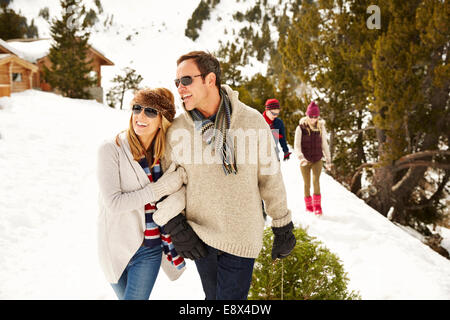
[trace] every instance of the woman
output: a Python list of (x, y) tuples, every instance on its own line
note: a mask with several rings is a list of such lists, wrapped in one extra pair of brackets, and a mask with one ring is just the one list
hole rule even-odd
[[(306, 211), (318, 215), (322, 215), (321, 200), (321, 195), (319, 179), (322, 168), (322, 159), (325, 155), (327, 170), (331, 170), (331, 160), (324, 120), (319, 119), (320, 113), (318, 105), (312, 100), (307, 109), (306, 116), (299, 120), (299, 125), (296, 130), (294, 144), (296, 153), (300, 161), (300, 167), (304, 182), (304, 195)], [(312, 172), (314, 194), (311, 198), (310, 190), (311, 172)]]
[[(183, 167), (175, 170), (175, 164), (168, 169), (163, 161), (166, 132), (175, 116), (174, 97), (169, 90), (163, 88), (138, 90), (131, 103), (132, 112), (127, 130), (118, 134), (115, 138), (102, 144), (99, 149), (98, 158), (99, 205), (100, 209), (98, 224), (99, 255), (101, 267), (119, 299), (148, 299), (161, 266), (173, 281), (184, 271), (185, 261), (174, 251), (170, 237), (160, 227), (183, 210), (185, 202), (185, 189), (182, 185), (187, 182)], [(168, 197), (156, 207), (156, 202), (164, 196)]]

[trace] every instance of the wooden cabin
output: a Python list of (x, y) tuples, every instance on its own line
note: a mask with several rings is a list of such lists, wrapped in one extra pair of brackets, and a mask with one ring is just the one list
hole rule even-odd
[(21, 92), (33, 88), (33, 79), (37, 76), (39, 69), (37, 65), (33, 64), (18, 56), (16, 52), (9, 46), (2, 41), (0, 43), (0, 97), (5, 96), (9, 96), (13, 92)]
[[(38, 70), (26, 76), (31, 77), (31, 87), (45, 91), (53, 91), (53, 89), (43, 78), (43, 67), (44, 65), (51, 70), (51, 63), (48, 56), (51, 45), (52, 39), (18, 39), (8, 40), (7, 42), (0, 40), (0, 55), (2, 52), (2, 43), (3, 45), (3, 54), (9, 53), (18, 57), (32, 65), (37, 67)], [(115, 64), (108, 59), (97, 49), (90, 45), (87, 60), (92, 60), (91, 65), (91, 75), (97, 77), (97, 86), (90, 88), (89, 90), (91, 94), (97, 101), (102, 102), (103, 100), (103, 89), (101, 86), (101, 66), (111, 66)]]

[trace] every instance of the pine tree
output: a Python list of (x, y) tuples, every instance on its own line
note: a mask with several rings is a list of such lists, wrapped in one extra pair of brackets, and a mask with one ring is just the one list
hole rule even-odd
[(122, 109), (124, 96), (126, 91), (134, 89), (135, 90), (139, 88), (139, 85), (143, 79), (142, 76), (136, 73), (136, 70), (127, 67), (123, 70), (125, 74), (124, 76), (118, 75), (111, 81), (116, 84), (106, 95), (107, 102), (110, 107), (115, 108), (119, 103), (119, 108)]
[(34, 19), (29, 26), (27, 23), (27, 19), (20, 14), (16, 13), (12, 8), (8, 8), (9, 4), (13, 1), (8, 0), (0, 1), (0, 38), (3, 40), (29, 38), (38, 37), (38, 30), (34, 23)]
[[(365, 162), (373, 153), (370, 146), (374, 140), (373, 132), (368, 131), (371, 126), (367, 98), (368, 94), (363, 81), (367, 77), (369, 56), (361, 54), (362, 44), (370, 49), (372, 39), (377, 33), (367, 34), (365, 26), (365, 11), (366, 7), (364, 1), (344, 3), (340, 1), (319, 1), (315, 2), (303, 2), (301, 7), (292, 7), (294, 14), (291, 25), (287, 25), (286, 31), (282, 33), (278, 45), (285, 70), (292, 70), (298, 79), (313, 88), (317, 93), (306, 97), (310, 100), (316, 100), (321, 108), (321, 116), (326, 120), (328, 131), (330, 135), (330, 145), (336, 170), (334, 176), (356, 193), (361, 187), (361, 175), (352, 181), (353, 174), (359, 166)], [(370, 122), (367, 126), (363, 128), (363, 122)], [(310, 101), (304, 101), (306, 106)]]
[(87, 21), (83, 19), (86, 12), (84, 5), (80, 5), (78, 0), (61, 0), (62, 16), (59, 20), (53, 19), (51, 27), (51, 34), (54, 41), (48, 56), (51, 63), (51, 68), (44, 67), (44, 78), (52, 87), (57, 89), (65, 96), (73, 98), (90, 98), (87, 88), (96, 85), (96, 79), (92, 79), (89, 75), (91, 69), (90, 65), (92, 61), (87, 58), (89, 47), (88, 41), (90, 34), (87, 28)]
[[(390, 1), (386, 8), (391, 16), (388, 27), (377, 42), (373, 58), (373, 69), (370, 73), (369, 84), (373, 90), (371, 109), (374, 114), (374, 122), (377, 128), (379, 151), (379, 160), (374, 170), (373, 185), (378, 192), (369, 199), (369, 204), (385, 215), (393, 207), (393, 219), (401, 223), (424, 229), (423, 225), (417, 226), (418, 221), (429, 223), (442, 217), (443, 209), (440, 200), (445, 199), (450, 175), (450, 162), (448, 149), (450, 114), (449, 110), (450, 74), (448, 48), (450, 41), (450, 30), (448, 23), (450, 16), (450, 6), (448, 2), (436, 0), (416, 0), (406, 2)], [(431, 183), (430, 172), (439, 177)]]
[(41, 17), (48, 22), (49, 22), (50, 17), (49, 8), (47, 7), (43, 7), (45, 8), (40, 9), (38, 16)]
[[(450, 116), (450, 68), (448, 64), (450, 36), (450, 2), (441, 0), (385, 1), (378, 4), (381, 11), (381, 28), (368, 28), (370, 0), (321, 0), (313, 1), (291, 0), (283, 2), (284, 10), (272, 10), (268, 4), (261, 12), (273, 12), (270, 21), (277, 21), (278, 43), (271, 41), (263, 50), (263, 61), (268, 63), (267, 74), (243, 80), (238, 88), (241, 98), (251, 105), (261, 106), (255, 95), (264, 97), (266, 84), (271, 84), (274, 96), (280, 100), (287, 132), (288, 142), (293, 143), (292, 133), (311, 99), (318, 100), (322, 117), (326, 119), (335, 170), (333, 176), (383, 215), (391, 212), (394, 221), (410, 225), (426, 235), (432, 234), (424, 225), (434, 223), (448, 216), (445, 200), (449, 193), (450, 163), (448, 147)], [(250, 23), (240, 31), (244, 57), (254, 57), (259, 44), (262, 24)], [(252, 86), (257, 83), (261, 87), (258, 91)], [(305, 83), (307, 90), (301, 93)], [(252, 12), (260, 11), (252, 8)]]
[[(383, 1), (381, 30), (371, 30), (366, 27), (367, 11), (371, 1), (325, 1), (303, 2), (301, 7), (295, 10), (291, 25), (281, 37), (278, 45), (285, 70), (295, 70), (296, 76), (318, 90), (324, 97), (320, 104), (331, 133), (331, 142), (337, 178), (357, 194), (364, 197), (369, 204), (385, 216), (393, 208), (393, 220), (410, 225), (425, 233), (426, 229), (420, 227), (420, 222), (436, 221), (443, 212), (440, 200), (445, 196), (449, 178), (449, 167), (448, 153), (441, 148), (448, 145), (449, 101), (449, 86), (448, 47), (450, 36), (448, 21), (450, 10), (448, 3), (436, 0), (394, 1)], [(368, 168), (366, 181), (370, 184), (366, 192), (361, 183), (361, 173)], [(431, 179), (428, 173), (433, 169), (439, 178)]]
[(235, 87), (241, 84), (243, 80), (243, 77), (240, 68), (244, 63), (243, 49), (238, 49), (235, 43), (229, 43), (229, 42), (225, 45), (221, 45), (215, 54), (215, 55), (220, 62), (221, 68), (221, 81), (223, 84), (227, 84), (233, 87)]
[(348, 289), (348, 277), (338, 257), (327, 249), (324, 245), (312, 237), (308, 236), (305, 230), (297, 228), (293, 231), (297, 241), (297, 245), (288, 257), (274, 262), (271, 257), (273, 234), (269, 227), (264, 233), (263, 248), (255, 263), (249, 295), (249, 300), (356, 300), (361, 298), (359, 293)]
[(210, 15), (210, 8), (208, 3), (203, 0), (201, 0), (198, 6), (194, 11), (191, 18), (188, 20), (186, 29), (185, 30), (185, 35), (195, 41), (198, 37), (199, 36), (198, 32), (201, 28), (204, 20), (205, 20), (209, 19)]
[(266, 100), (275, 97), (275, 88), (270, 80), (266, 77), (259, 73), (258, 73), (250, 79), (243, 81), (237, 89), (239, 93), (239, 97), (242, 102), (256, 109), (260, 112), (264, 112), (265, 108), (264, 104)]

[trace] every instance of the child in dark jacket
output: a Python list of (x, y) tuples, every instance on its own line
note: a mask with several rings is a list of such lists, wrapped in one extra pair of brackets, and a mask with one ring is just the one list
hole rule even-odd
[(275, 141), (277, 149), (277, 155), (278, 153), (278, 141), (282, 148), (284, 155), (283, 161), (288, 160), (291, 154), (287, 145), (286, 139), (285, 128), (283, 121), (278, 117), (280, 113), (280, 105), (278, 99), (268, 99), (265, 104), (265, 110), (263, 114), (266, 121), (269, 125), (272, 131)]

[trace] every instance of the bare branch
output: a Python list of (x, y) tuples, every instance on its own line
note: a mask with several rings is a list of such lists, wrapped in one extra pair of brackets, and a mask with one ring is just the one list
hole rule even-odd
[[(427, 167), (443, 169), (447, 170), (450, 169), (450, 164), (446, 163), (441, 163), (434, 161), (415, 160), (421, 158), (439, 155), (450, 155), (450, 151), (444, 150), (427, 150), (403, 156), (398, 160), (395, 163), (392, 169), (394, 173), (395, 172), (405, 169), (409, 168), (422, 167)], [(350, 186), (354, 186), (353, 185), (363, 169), (368, 167), (372, 167), (381, 164), (377, 162), (375, 163), (365, 163), (359, 166), (356, 170), (352, 177)], [(393, 186), (393, 190), (395, 190), (400, 186), (402, 181)]]
[(434, 205), (433, 202), (441, 197), (444, 190), (450, 178), (450, 172), (448, 171), (447, 170), (443, 178), (434, 194), (429, 198), (416, 205), (411, 205), (413, 206), (406, 207), (406, 209), (411, 210), (420, 210)]
[(413, 161), (415, 162), (406, 163), (399, 165), (395, 166), (393, 169), (394, 172), (402, 170), (408, 168), (424, 166), (427, 167), (443, 169), (447, 170), (450, 169), (450, 164), (447, 164), (430, 161)]
[(399, 165), (405, 162), (411, 161), (415, 159), (420, 158), (431, 156), (442, 155), (450, 155), (450, 151), (444, 150), (426, 150), (428, 151), (423, 151), (410, 154), (404, 156), (399, 159), (395, 162), (395, 165)]
[(351, 182), (350, 186), (353, 186), (356, 181), (357, 177), (360, 175), (362, 170), (367, 167), (372, 167), (378, 164), (379, 163), (365, 163), (361, 165), (356, 169), (356, 170), (351, 180)]

